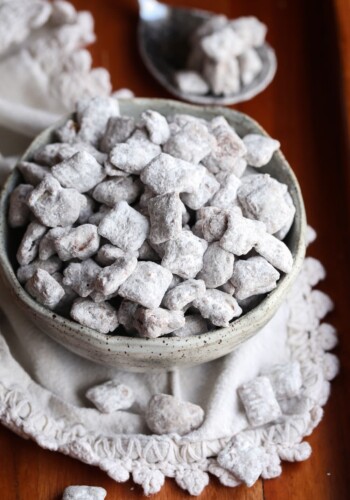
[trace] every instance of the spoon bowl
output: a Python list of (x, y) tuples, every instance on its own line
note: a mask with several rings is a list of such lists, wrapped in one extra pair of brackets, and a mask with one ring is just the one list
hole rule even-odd
[(210, 93), (206, 95), (201, 95), (182, 93), (175, 83), (174, 76), (175, 72), (185, 68), (190, 47), (190, 37), (197, 28), (214, 14), (204, 10), (173, 7), (163, 4), (155, 0), (139, 0), (140, 12), (138, 35), (139, 50), (144, 63), (150, 72), (163, 87), (169, 92), (180, 99), (198, 104), (211, 105), (230, 105), (249, 100), (264, 90), (270, 83), (274, 77), (277, 67), (275, 52), (267, 43), (256, 49), (263, 63), (263, 69), (251, 84), (242, 87), (239, 92), (228, 96), (216, 96)]

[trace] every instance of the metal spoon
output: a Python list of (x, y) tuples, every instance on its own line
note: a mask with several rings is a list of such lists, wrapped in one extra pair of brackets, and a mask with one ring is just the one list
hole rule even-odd
[(274, 50), (266, 43), (257, 49), (263, 64), (263, 69), (251, 84), (243, 87), (239, 92), (230, 96), (216, 96), (212, 94), (202, 95), (190, 94), (181, 92), (176, 85), (174, 79), (175, 71), (185, 68), (189, 49), (189, 40), (192, 33), (206, 20), (214, 14), (203, 10), (170, 7), (155, 0), (138, 0), (140, 9), (140, 15), (138, 35), (139, 49), (144, 63), (153, 76), (171, 93), (180, 99), (199, 104), (206, 104), (225, 105), (234, 104), (248, 100), (264, 90), (272, 80), (276, 72), (277, 64)]

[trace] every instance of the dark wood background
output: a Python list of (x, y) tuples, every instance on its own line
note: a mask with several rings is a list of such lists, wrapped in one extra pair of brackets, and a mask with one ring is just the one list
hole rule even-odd
[[(328, 320), (339, 329), (340, 346), (335, 350), (342, 363), (341, 373), (332, 385), (332, 395), (326, 407), (323, 421), (308, 440), (314, 450), (311, 458), (304, 463), (284, 464), (282, 477), (273, 480), (259, 481), (250, 489), (243, 486), (233, 489), (223, 487), (213, 478), (201, 498), (205, 500), (221, 499), (248, 500), (345, 500), (350, 498), (348, 486), (350, 439), (349, 369), (350, 365), (349, 310), (349, 245), (350, 185), (347, 126), (350, 118), (350, 0), (215, 0), (171, 0), (172, 4), (209, 9), (233, 17), (254, 14), (269, 26), (268, 40), (276, 50), (279, 64), (277, 75), (273, 83), (263, 94), (235, 108), (252, 116), (273, 136), (281, 141), (283, 151), (298, 176), (304, 196), (309, 223), (316, 228), (319, 236), (309, 252), (324, 263), (329, 275), (321, 287), (335, 300), (336, 308)], [(73, 484), (87, 484), (104, 486), (108, 492), (108, 499), (137, 499), (142, 497), (142, 490), (130, 481), (124, 484), (117, 484), (99, 470), (62, 455), (40, 449), (36, 444), (19, 438), (4, 428), (0, 428), (0, 498), (6, 500), (58, 500), (66, 486)], [(129, 87), (140, 97), (170, 97), (147, 72), (138, 55), (136, 41), (137, 11), (136, 0), (73, 0), (77, 8), (90, 10), (95, 18), (98, 41), (91, 49), (96, 66), (105, 66), (111, 73), (114, 88)], [(153, 498), (159, 500), (190, 497), (171, 480), (167, 480), (163, 490)]]

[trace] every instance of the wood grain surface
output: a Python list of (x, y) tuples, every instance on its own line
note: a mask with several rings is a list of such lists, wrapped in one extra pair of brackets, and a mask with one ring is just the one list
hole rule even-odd
[[(269, 133), (281, 141), (283, 151), (298, 176), (304, 196), (309, 223), (317, 229), (319, 237), (310, 250), (310, 254), (322, 260), (328, 271), (328, 277), (321, 287), (335, 300), (336, 308), (328, 320), (339, 329), (340, 345), (335, 352), (341, 359), (342, 371), (332, 385), (332, 395), (326, 407), (323, 421), (308, 440), (313, 447), (313, 454), (307, 462), (295, 464), (284, 464), (282, 476), (273, 480), (259, 481), (251, 490), (243, 486), (233, 489), (223, 487), (214, 478), (201, 496), (202, 500), (227, 499), (242, 500), (345, 500), (349, 498), (350, 404), (350, 386), (349, 289), (350, 285), (349, 258), (349, 206), (350, 190), (347, 149), (348, 139), (346, 126), (350, 111), (350, 57), (349, 0), (252, 0), (172, 0), (172, 4), (209, 9), (232, 17), (254, 14), (269, 26), (268, 40), (276, 50), (279, 64), (277, 75), (271, 86), (262, 94), (251, 101), (235, 107), (257, 119)], [(0, 500), (59, 500), (64, 488), (71, 484), (103, 485), (108, 491), (108, 499), (139, 499), (142, 495), (141, 489), (132, 483), (117, 484), (99, 470), (62, 455), (43, 450), (33, 443), (19, 438), (4, 428), (0, 428)], [(91, 10), (95, 18), (98, 41), (91, 49), (96, 67), (102, 65), (111, 72), (114, 88), (129, 87), (139, 96), (156, 97), (169, 97), (147, 72), (138, 56), (136, 40), (137, 12), (136, 0), (73, 0), (77, 8)], [(171, 480), (167, 480), (162, 492), (153, 497), (157, 500), (174, 500), (190, 497)]]

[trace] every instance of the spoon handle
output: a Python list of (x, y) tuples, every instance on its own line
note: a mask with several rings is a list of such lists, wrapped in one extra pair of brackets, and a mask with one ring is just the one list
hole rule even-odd
[(156, 0), (138, 0), (139, 7), (140, 11), (140, 16), (143, 20), (150, 21), (155, 20), (161, 18), (165, 16), (168, 9), (168, 7), (161, 3)]

